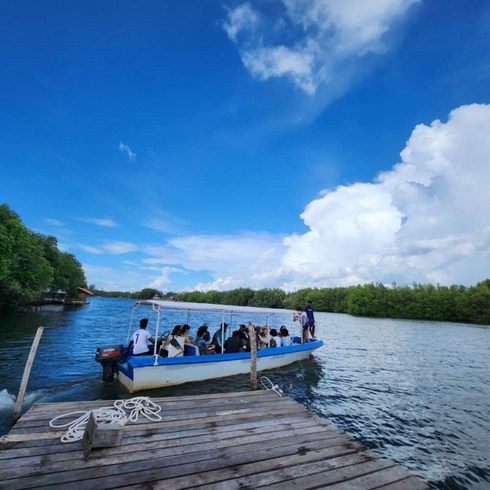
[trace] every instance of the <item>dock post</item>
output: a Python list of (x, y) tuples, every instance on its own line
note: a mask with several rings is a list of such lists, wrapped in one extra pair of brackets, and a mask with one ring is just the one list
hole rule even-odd
[(255, 328), (253, 324), (249, 323), (248, 330), (251, 358), (251, 370), (250, 372), (251, 376), (250, 380), (251, 386), (251, 391), (257, 390), (257, 345)]
[(23, 400), (24, 398), (28, 380), (34, 359), (40, 340), (41, 336), (43, 332), (43, 327), (38, 327), (35, 337), (33, 341), (23, 375), (13, 415), (13, 422), (16, 422), (20, 416)]

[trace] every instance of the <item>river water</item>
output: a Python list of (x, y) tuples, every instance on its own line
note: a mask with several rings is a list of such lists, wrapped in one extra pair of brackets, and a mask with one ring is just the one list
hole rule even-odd
[[(434, 487), (442, 489), (490, 489), (490, 328), (463, 324), (358, 318), (339, 314), (316, 313), (318, 335), (327, 343), (308, 360), (266, 373), (287, 394), (321, 417), (325, 418), (364, 443), (379, 456), (393, 460)], [(40, 402), (127, 398), (132, 397), (118, 385), (104, 386), (101, 379), (101, 368), (94, 360), (95, 347), (126, 341), (132, 300), (93, 298), (90, 305), (74, 310), (57, 307), (33, 313), (17, 313), (0, 317), (0, 435), (8, 431), (18, 389), (31, 344), (38, 326), (45, 327), (30, 377), (24, 407)], [(220, 380), (183, 385), (140, 394), (163, 396), (249, 390), (249, 377), (244, 375)], [(291, 324), (291, 312), (275, 320)], [(183, 323), (186, 319), (175, 319), (175, 323)], [(197, 322), (188, 322), (195, 328)]]

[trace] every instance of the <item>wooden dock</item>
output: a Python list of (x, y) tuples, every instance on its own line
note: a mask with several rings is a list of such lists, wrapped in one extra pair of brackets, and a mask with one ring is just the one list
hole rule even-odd
[(272, 391), (246, 392), (151, 399), (162, 408), (162, 422), (154, 422), (142, 417), (136, 422), (125, 425), (121, 446), (93, 449), (87, 462), (83, 457), (82, 442), (61, 443), (60, 439), (66, 430), (49, 428), (49, 421), (59, 415), (81, 410), (87, 411), (112, 405), (107, 401), (36, 404), (22, 416), (9, 434), (0, 438), (0, 487), (11, 490), (31, 488), (96, 489), (189, 489), (193, 488), (218, 489), (297, 489), (330, 488), (338, 490), (357, 489), (416, 490), (429, 489), (428, 485), (391, 462), (376, 458), (371, 452), (327, 421), (316, 416), (288, 397), (280, 397)]

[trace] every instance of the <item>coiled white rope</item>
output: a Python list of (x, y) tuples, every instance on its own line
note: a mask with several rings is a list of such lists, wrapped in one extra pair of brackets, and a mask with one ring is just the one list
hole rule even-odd
[[(77, 441), (82, 439), (90, 414), (93, 413), (95, 418), (96, 423), (117, 423), (123, 426), (128, 422), (136, 423), (140, 414), (151, 421), (159, 421), (163, 419), (159, 414), (161, 407), (157, 405), (148, 397), (135, 397), (127, 400), (116, 400), (113, 407), (104, 407), (88, 411), (79, 411), (71, 412), (57, 416), (49, 422), (49, 426), (53, 428), (61, 428), (68, 427), (67, 431), (61, 438), (61, 443), (68, 443)], [(73, 419), (77, 414), (81, 414), (77, 419), (64, 423), (55, 423), (61, 419), (68, 418)], [(125, 409), (130, 410), (129, 417)]]
[(124, 412), (125, 409), (130, 410), (129, 421), (136, 422), (139, 416), (141, 415), (154, 422), (160, 421), (163, 419), (159, 414), (161, 407), (153, 402), (149, 397), (136, 397), (126, 400), (116, 400), (113, 405)]
[(273, 391), (279, 395), (281, 398), (284, 394), (281, 388), (276, 384), (272, 384), (274, 383), (268, 378), (269, 377), (263, 376), (259, 379), (261, 383), (264, 388), (265, 389), (269, 391)]

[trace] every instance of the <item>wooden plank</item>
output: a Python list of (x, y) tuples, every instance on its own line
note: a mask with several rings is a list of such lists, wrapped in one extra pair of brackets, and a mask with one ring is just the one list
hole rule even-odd
[[(134, 452), (138, 450), (152, 449), (163, 446), (164, 444), (182, 447), (190, 444), (194, 446), (199, 443), (209, 441), (211, 436), (215, 441), (219, 438), (225, 439), (238, 438), (245, 440), (242, 438), (258, 434), (262, 436), (270, 432), (276, 431), (275, 427), (267, 426), (265, 421), (252, 429), (249, 424), (240, 424), (236, 426), (218, 427), (211, 430), (209, 427), (190, 431), (148, 434), (141, 432), (135, 438), (126, 433), (123, 446), (119, 449), (115, 448), (110, 451), (111, 455), (121, 452)], [(22, 464), (28, 465), (35, 464), (41, 459), (45, 462), (67, 460), (73, 457), (72, 452), (80, 450), (80, 443), (60, 444), (56, 445), (28, 447), (28, 448), (12, 449), (5, 454), (1, 464), (3, 468), (19, 465), (18, 458), (22, 458)], [(293, 432), (311, 429), (311, 423), (304, 421), (295, 421), (294, 425), (286, 424), (284, 429)], [(324, 439), (343, 437), (348, 437), (335, 430), (328, 429), (323, 433)], [(99, 451), (99, 456), (103, 456), (105, 452)]]
[[(343, 457), (334, 459), (334, 466), (329, 465), (329, 460), (318, 461), (308, 464), (307, 462), (289, 467), (278, 469), (272, 464), (267, 471), (254, 473), (245, 477), (241, 477), (236, 480), (231, 480), (224, 481), (219, 484), (210, 484), (198, 487), (204, 490), (229, 490), (247, 488), (267, 488), (280, 486), (280, 488), (318, 488), (317, 474), (328, 474), (331, 482), (342, 481), (346, 475), (356, 474), (361, 475), (384, 469), (378, 460), (360, 460), (358, 455), (351, 455)], [(303, 487), (301, 482), (307, 482), (307, 486)]]
[[(253, 462), (262, 459), (278, 458), (298, 453), (298, 446), (305, 453), (325, 448), (326, 442), (321, 438), (321, 434), (312, 434), (271, 440), (263, 440), (260, 446), (256, 443), (216, 449), (203, 450), (193, 453), (184, 453), (186, 458), (182, 458), (182, 454), (160, 457), (158, 451), (148, 451), (146, 459), (138, 462), (137, 472), (133, 472), (134, 466), (119, 462), (118, 458), (106, 460), (106, 465), (79, 469), (61, 468), (57, 465), (53, 472), (35, 476), (30, 476), (23, 478), (14, 474), (6, 481), (10, 490), (25, 488), (42, 485), (48, 487), (57, 484), (63, 484), (63, 488), (75, 490), (81, 481), (91, 480), (90, 488), (116, 488), (125, 485), (157, 480), (200, 472), (206, 472), (219, 468)], [(354, 453), (360, 450), (361, 446), (357, 443), (348, 442), (337, 446), (327, 448), (331, 457)]]
[[(274, 459), (257, 460), (251, 463), (233, 467), (222, 468), (204, 473), (194, 474), (161, 481), (151, 482), (152, 489), (205, 488), (220, 490), (230, 490), (248, 488), (256, 488), (258, 481), (274, 483), (280, 481), (285, 481), (328, 469), (333, 470), (347, 466), (358, 464), (374, 460), (373, 455), (367, 452), (358, 452), (332, 458), (330, 449), (311, 451), (303, 455), (299, 461), (297, 454)], [(147, 484), (143, 485), (136, 485), (122, 488), (140, 490), (147, 488)]]
[[(18, 465), (5, 465), (0, 472), (0, 479), (4, 480), (33, 475), (40, 475), (52, 472), (61, 472), (113, 464), (126, 463), (134, 461), (145, 460), (149, 458), (162, 460), (166, 458), (171, 458), (170, 464), (179, 464), (181, 454), (185, 456), (187, 462), (208, 459), (216, 452), (222, 450), (240, 451), (241, 446), (245, 452), (252, 450), (263, 440), (263, 436), (257, 434), (252, 436), (220, 439), (215, 438), (194, 444), (190, 441), (185, 445), (180, 445), (176, 447), (174, 441), (170, 441), (166, 444), (160, 443), (152, 447), (146, 448), (144, 444), (139, 445), (137, 451), (133, 451), (131, 447), (125, 445), (126, 451), (122, 452), (104, 451), (101, 455), (99, 451), (95, 451), (90, 461), (82, 461), (80, 453), (72, 459), (68, 468), (60, 468), (59, 461), (50, 462), (48, 458), (43, 458), (36, 464), (31, 461)], [(349, 439), (345, 436), (332, 439), (325, 439), (322, 434), (316, 433), (312, 427), (310, 431), (303, 430), (296, 433), (287, 433), (280, 437), (273, 437), (269, 433), (266, 446), (271, 449), (291, 444), (295, 438), (303, 443), (321, 440), (323, 445), (336, 446), (349, 444)]]
[[(271, 404), (261, 404), (256, 407), (241, 408), (236, 410), (231, 409), (227, 410), (217, 410), (211, 411), (200, 410), (197, 417), (195, 411), (187, 412), (189, 411), (174, 412), (171, 414), (163, 415), (163, 422), (151, 422), (141, 417), (138, 424), (151, 424), (153, 428), (158, 428), (158, 424), (167, 424), (173, 422), (178, 422), (183, 419), (188, 418), (194, 423), (200, 419), (206, 419), (216, 421), (232, 420), (243, 417), (262, 417), (272, 413), (279, 415), (292, 412), (302, 413), (306, 416), (314, 416), (301, 405), (288, 403), (279, 405)], [(62, 413), (58, 414), (52, 414), (53, 418), (40, 421), (36, 421), (35, 425), (31, 425), (28, 421), (18, 425), (15, 430), (9, 432), (14, 435), (37, 432), (44, 432), (50, 420), (57, 416), (62, 415)], [(59, 424), (76, 420), (76, 416), (64, 419), (58, 421)]]
[[(336, 490), (357, 490), (361, 489), (366, 490), (377, 489), (381, 486), (387, 484), (401, 481), (409, 476), (407, 472), (391, 462), (377, 460), (375, 468), (365, 473), (361, 465), (355, 465), (340, 469), (335, 472), (322, 472), (285, 482), (278, 483), (259, 487), (268, 490), (285, 490), (303, 488), (320, 488), (328, 485), (329, 489)], [(426, 486), (422, 488), (428, 489), (430, 487)], [(361, 468), (361, 472), (357, 471)]]
[(124, 429), (122, 425), (116, 421), (102, 423), (98, 422), (94, 411), (91, 411), (83, 434), (82, 445), (85, 460), (88, 460), (92, 448), (111, 447), (120, 446), (124, 432)]
[[(279, 420), (282, 428), (289, 428), (294, 424), (312, 424), (310, 417), (305, 417), (299, 414), (289, 412), (283, 414), (279, 412), (280, 418), (277, 414), (264, 416), (257, 419), (254, 413), (246, 417), (237, 417), (235, 421), (223, 420), (218, 425), (218, 419), (207, 418), (194, 420), (185, 420), (168, 424), (164, 422), (144, 426), (127, 424), (125, 428), (126, 432), (126, 440), (130, 440), (134, 437), (146, 437), (158, 436), (166, 438), (191, 437), (195, 435), (195, 431), (228, 431), (241, 430), (245, 431), (258, 429), (269, 426), (277, 426)], [(66, 430), (56, 432), (30, 433), (4, 436), (0, 443), (0, 447), (12, 449), (19, 449), (30, 448), (38, 446), (43, 447), (47, 445), (44, 439), (59, 440)], [(333, 426), (325, 426), (325, 430), (341, 432)], [(0, 452), (0, 459), (4, 458), (6, 453)]]
[[(222, 403), (217, 400), (213, 400), (213, 404), (199, 404), (195, 402), (192, 406), (188, 404), (179, 406), (173, 406), (171, 410), (162, 403), (162, 414), (166, 419), (175, 420), (188, 416), (197, 416), (226, 415), (229, 410), (231, 416), (239, 410), (274, 410), (279, 406), (283, 407), (299, 405), (290, 399), (277, 397), (272, 399), (268, 397), (256, 403), (252, 403), (241, 400), (236, 400), (232, 403)], [(18, 422), (11, 432), (18, 432), (23, 429), (28, 428), (31, 430), (37, 427), (43, 427), (46, 422), (58, 416), (65, 414), (74, 413), (73, 420), (80, 416), (82, 412), (79, 405), (76, 411), (72, 410), (68, 407), (44, 410), (41, 412), (38, 410), (26, 413)], [(88, 410), (100, 408), (115, 408), (106, 404), (99, 407), (91, 406)], [(146, 419), (141, 419), (141, 422), (146, 422)], [(67, 416), (66, 421), (70, 421)]]
[[(281, 439), (287, 435), (291, 436), (313, 434), (319, 430), (315, 427), (305, 426), (286, 432), (281, 435), (277, 431), (265, 432), (258, 431), (254, 433), (244, 434), (240, 431), (231, 434), (225, 433), (220, 437), (219, 433), (213, 434), (210, 441), (209, 434), (183, 440), (179, 439), (158, 440), (154, 441), (147, 439), (137, 444), (128, 445), (126, 437), (124, 445), (110, 450), (101, 450), (94, 452), (93, 457), (98, 460), (86, 463), (80, 461), (80, 444), (77, 444), (77, 453), (71, 452), (57, 452), (52, 455), (46, 453), (35, 455), (25, 455), (20, 466), (18, 458), (3, 460), (0, 472), (0, 479), (12, 478), (19, 475), (25, 476), (31, 474), (38, 474), (51, 471), (59, 471), (58, 465), (63, 461), (70, 461), (70, 469), (81, 468), (103, 464), (107, 464), (111, 461), (120, 462), (126, 461), (130, 462), (148, 458), (148, 454), (160, 457), (180, 455), (187, 455), (198, 452), (207, 452), (208, 450), (248, 444), (256, 444), (261, 442), (264, 437), (271, 439)], [(349, 442), (349, 438), (345, 435), (340, 435), (336, 433), (318, 435), (332, 446)], [(281, 441), (276, 441), (279, 446)]]
[[(246, 403), (258, 403), (259, 400), (289, 400), (285, 397), (281, 398), (276, 394), (266, 390), (259, 390), (252, 392), (242, 392), (216, 393), (193, 396), (165, 397), (151, 397), (151, 400), (158, 405), (165, 406), (169, 408), (176, 406), (190, 407), (194, 406), (198, 403), (204, 405), (207, 403), (232, 403), (241, 398)], [(64, 412), (80, 410), (80, 402), (50, 402), (48, 403), (39, 403), (30, 408), (24, 415), (41, 411), (51, 412), (56, 411)], [(84, 409), (98, 408), (114, 404), (112, 400), (97, 400), (95, 401), (84, 401), (83, 404)]]
[(82, 458), (82, 443), (62, 444), (59, 439), (66, 429), (54, 430), (48, 424), (55, 416), (82, 408), (86, 410), (110, 406), (113, 402), (102, 401), (86, 403), (46, 404), (35, 406), (23, 416), (10, 434), (0, 438), (0, 487), (11, 490), (27, 488), (97, 489), (101, 488), (166, 489), (188, 488), (231, 489), (260, 488), (318, 488), (329, 485), (338, 490), (381, 488), (388, 490), (423, 490), (428, 488), (424, 482), (388, 461), (381, 461), (329, 422), (316, 416), (294, 401), (266, 391), (151, 399), (162, 407), (163, 422), (151, 422), (145, 419), (125, 426), (123, 443), (119, 446), (93, 450), (89, 461)]

